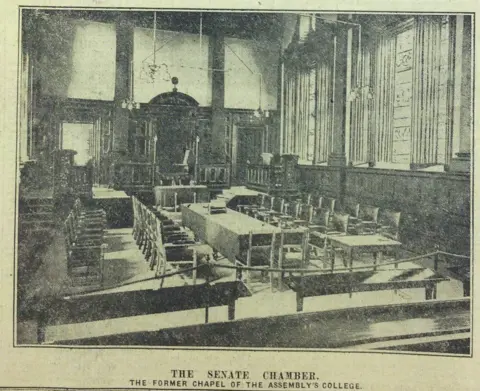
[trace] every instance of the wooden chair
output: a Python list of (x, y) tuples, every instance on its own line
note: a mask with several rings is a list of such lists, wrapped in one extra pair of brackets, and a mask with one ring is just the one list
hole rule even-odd
[(262, 194), (261, 197), (261, 203), (258, 205), (253, 206), (255, 207), (246, 208), (246, 213), (252, 217), (256, 217), (257, 213), (262, 212), (264, 212), (272, 209), (273, 205), (273, 197), (267, 194)]
[(378, 223), (376, 228), (376, 232), (391, 239), (399, 241), (399, 229), (401, 216), (401, 212), (389, 210), (380, 210), (378, 217)]
[(348, 224), (350, 216), (345, 213), (336, 213), (330, 218), (330, 210), (321, 210), (316, 212), (309, 227), (311, 231), (310, 234), (310, 246), (318, 257), (320, 250), (323, 250), (323, 257), (325, 261), (335, 253), (335, 249), (329, 247), (329, 237), (347, 235)]
[(298, 205), (297, 216), (292, 222), (293, 227), (298, 227), (300, 226), (305, 227), (309, 227), (312, 222), (313, 209), (313, 205), (307, 204), (302, 203)]
[(262, 206), (264, 195), (264, 194), (259, 193), (256, 197), (255, 201), (251, 204), (239, 204), (236, 206), (236, 210), (241, 213), (247, 213), (247, 210), (250, 208), (260, 207), (261, 204)]
[(342, 207), (343, 212), (349, 214), (351, 219), (358, 219), (359, 215), (360, 205), (358, 202), (352, 201), (348, 201), (343, 204), (343, 209)]
[(336, 199), (329, 197), (322, 197), (322, 199), (319, 207), (321, 208), (319, 209), (325, 209), (329, 211), (331, 216), (333, 216), (333, 214), (335, 214), (336, 203)]
[(68, 275), (72, 276), (80, 274), (84, 276), (86, 281), (93, 275), (99, 279), (101, 285), (103, 282), (103, 272), (104, 250), (106, 246), (103, 241), (103, 236), (78, 236), (76, 232), (75, 220), (72, 211), (64, 222), (64, 229), (67, 264), (67, 271)]
[(284, 210), (285, 200), (280, 197), (271, 197), (271, 205), (270, 209), (266, 210), (265, 209), (256, 211), (255, 216), (258, 219), (269, 223), (273, 221), (275, 217), (278, 217), (284, 215)]
[(312, 194), (310, 193), (303, 193), (301, 197), (301, 203), (307, 205), (311, 205), (312, 201)]
[(295, 226), (295, 221), (299, 221), (299, 213), (301, 205), (301, 200), (294, 201), (290, 201), (284, 205), (284, 210), (283, 214), (272, 217), (277, 226), (278, 225), (284, 228), (291, 227)]
[(371, 234), (376, 233), (379, 208), (374, 206), (366, 205), (360, 205), (357, 218), (354, 217), (350, 218), (348, 230), (350, 234)]

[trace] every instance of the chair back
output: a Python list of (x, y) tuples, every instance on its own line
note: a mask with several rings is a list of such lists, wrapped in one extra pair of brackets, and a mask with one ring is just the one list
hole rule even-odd
[(329, 210), (331, 214), (335, 213), (336, 200), (334, 198), (328, 197), (323, 197), (321, 205), (321, 209), (327, 209)]
[(300, 200), (298, 201), (292, 201), (288, 203), (288, 207), (286, 209), (286, 214), (294, 218), (295, 219), (297, 219), (299, 215), (300, 205), (301, 207), (301, 202)]
[(399, 229), (401, 216), (401, 212), (389, 210), (380, 210), (378, 218), (378, 223), (380, 227), (377, 232), (394, 240), (398, 240), (399, 236)]
[(336, 213), (332, 215), (332, 218), (330, 224), (331, 229), (334, 231), (342, 233), (347, 233), (348, 223), (350, 217), (349, 214), (345, 213)]
[(310, 193), (303, 193), (301, 199), (302, 204), (310, 205), (312, 202), (312, 194)]
[(363, 221), (369, 221), (374, 222), (376, 223), (378, 219), (379, 208), (374, 206), (366, 205), (360, 205), (359, 210), (358, 217)]
[(283, 213), (284, 213), (284, 209), (285, 201), (282, 197), (273, 197), (272, 201), (272, 205), (271, 209), (276, 212)]
[(314, 209), (312, 213), (311, 224), (317, 226), (321, 230), (327, 230), (329, 224), (331, 212), (327, 209), (320, 209), (316, 208), (318, 209)]
[(312, 220), (313, 214), (313, 210), (314, 210), (313, 206), (310, 204), (300, 203), (298, 209), (298, 218), (307, 222), (309, 224)]
[(348, 202), (348, 201), (344, 203), (344, 207), (343, 208), (344, 212), (348, 214), (352, 217), (357, 218), (359, 217), (360, 204), (357, 202)]

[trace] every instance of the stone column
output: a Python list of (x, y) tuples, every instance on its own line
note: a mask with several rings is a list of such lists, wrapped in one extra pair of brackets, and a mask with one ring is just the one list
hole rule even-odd
[(347, 88), (351, 83), (346, 79), (351, 76), (348, 67), (350, 64), (349, 56), (352, 54), (349, 52), (352, 37), (348, 27), (342, 25), (338, 25), (336, 35), (333, 42), (335, 54), (333, 81), (333, 109), (332, 150), (328, 158), (328, 165), (337, 168), (332, 179), (336, 182), (335, 190), (335, 194), (332, 194), (342, 205), (344, 200), (346, 187), (346, 172), (347, 158), (346, 154), (347, 130), (347, 124), (349, 112), (349, 104), (347, 104)]
[(345, 134), (347, 119), (347, 78), (348, 38), (349, 36), (347, 28), (339, 26), (335, 38), (334, 36), (335, 62), (333, 80), (333, 120), (332, 151), (328, 160), (328, 165), (333, 166), (342, 167), (346, 167), (346, 139)]
[(209, 163), (225, 163), (224, 139), (225, 135), (225, 112), (224, 108), (225, 98), (225, 45), (223, 32), (217, 31), (211, 38), (212, 74), (212, 136), (211, 155), (202, 158)]
[(128, 16), (120, 15), (116, 22), (116, 67), (115, 86), (113, 120), (113, 139), (112, 158), (116, 160), (127, 153), (128, 147), (129, 110), (121, 108), (121, 102), (125, 99), (129, 97), (130, 81), (130, 63), (133, 59), (133, 25), (131, 21), (126, 18)]
[(471, 16), (465, 15), (460, 15), (456, 17), (455, 35), (455, 64), (454, 85), (454, 109), (453, 132), (453, 142), (452, 151), (454, 155), (450, 167), (450, 171), (455, 171), (470, 172), (471, 145), (472, 127), (472, 21)]

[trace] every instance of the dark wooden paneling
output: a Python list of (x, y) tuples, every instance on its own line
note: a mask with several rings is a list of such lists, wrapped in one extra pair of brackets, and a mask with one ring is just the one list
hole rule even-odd
[(407, 248), (417, 252), (429, 251), (436, 246), (445, 251), (463, 254), (470, 254), (470, 176), (461, 174), (373, 169), (351, 168), (346, 169), (344, 189), (342, 191), (342, 169), (321, 166), (313, 167), (302, 166), (299, 170), (302, 190), (310, 192), (315, 191), (323, 195), (334, 197), (340, 200), (344, 197), (345, 202), (355, 201), (388, 209), (401, 211), (400, 238)]

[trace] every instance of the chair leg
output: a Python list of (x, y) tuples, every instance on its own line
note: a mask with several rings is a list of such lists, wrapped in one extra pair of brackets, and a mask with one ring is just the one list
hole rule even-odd
[(136, 242), (136, 244), (139, 248), (141, 245), (141, 244), (143, 237), (143, 232), (140, 230), (137, 235)]
[(153, 249), (152, 256), (150, 262), (150, 270), (154, 270), (154, 269), (157, 264), (157, 260), (158, 256), (157, 251), (156, 249)]
[(149, 261), (152, 254), (152, 244), (150, 240), (148, 240), (146, 253), (145, 254), (145, 259), (147, 262)]

